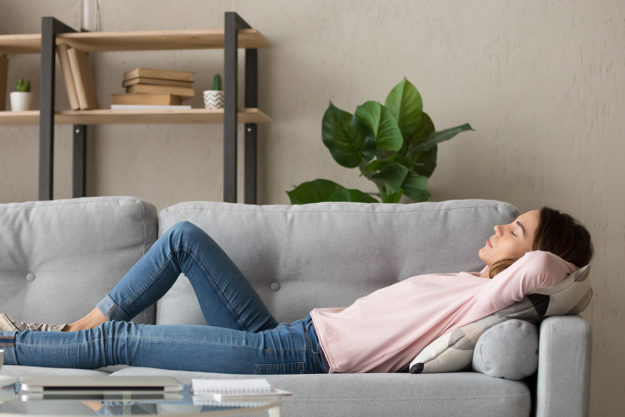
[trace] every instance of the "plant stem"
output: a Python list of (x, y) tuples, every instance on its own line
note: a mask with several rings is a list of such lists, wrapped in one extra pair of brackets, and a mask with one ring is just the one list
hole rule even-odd
[(384, 195), (384, 191), (382, 182), (378, 180), (371, 178), (375, 175), (373, 172), (369, 171), (370, 172), (365, 172), (364, 170), (367, 164), (367, 161), (363, 158), (359, 166), (359, 170), (360, 170), (362, 175), (363, 175), (373, 182), (377, 187), (379, 191), (380, 192), (376, 194), (380, 197)]

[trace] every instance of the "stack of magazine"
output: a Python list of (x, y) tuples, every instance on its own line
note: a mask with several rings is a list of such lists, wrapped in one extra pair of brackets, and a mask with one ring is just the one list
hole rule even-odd
[(272, 387), (266, 379), (262, 378), (257, 378), (253, 379), (192, 379), (192, 385), (193, 401), (194, 405), (209, 405), (251, 407), (265, 405), (270, 401), (274, 401), (278, 398), (293, 395), (291, 392)]

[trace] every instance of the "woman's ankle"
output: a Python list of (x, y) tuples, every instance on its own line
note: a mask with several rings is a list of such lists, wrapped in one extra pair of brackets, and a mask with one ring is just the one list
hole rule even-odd
[(62, 331), (66, 332), (70, 332), (90, 329), (96, 327), (105, 322), (109, 319), (95, 307), (90, 313), (78, 320), (74, 322), (67, 325)]

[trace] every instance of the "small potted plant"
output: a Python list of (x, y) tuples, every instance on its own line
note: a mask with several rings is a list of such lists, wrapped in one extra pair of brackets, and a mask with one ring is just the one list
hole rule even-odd
[(11, 111), (25, 111), (30, 110), (32, 99), (32, 95), (30, 91), (30, 80), (19, 79), (16, 84), (15, 91), (10, 93)]
[(224, 107), (224, 93), (221, 87), (221, 77), (219, 74), (215, 74), (213, 81), (213, 89), (203, 91), (203, 95), (204, 103), (205, 108), (216, 109), (220, 109)]

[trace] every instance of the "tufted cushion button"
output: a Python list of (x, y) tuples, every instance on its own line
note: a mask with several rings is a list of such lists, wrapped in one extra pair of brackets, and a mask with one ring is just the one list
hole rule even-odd
[(35, 278), (35, 277), (34, 273), (30, 272), (28, 274), (27, 272), (25, 279), (30, 282), (34, 280)]
[(279, 283), (274, 281), (275, 282), (272, 282), (270, 286), (272, 291), (278, 291), (281, 287)]

